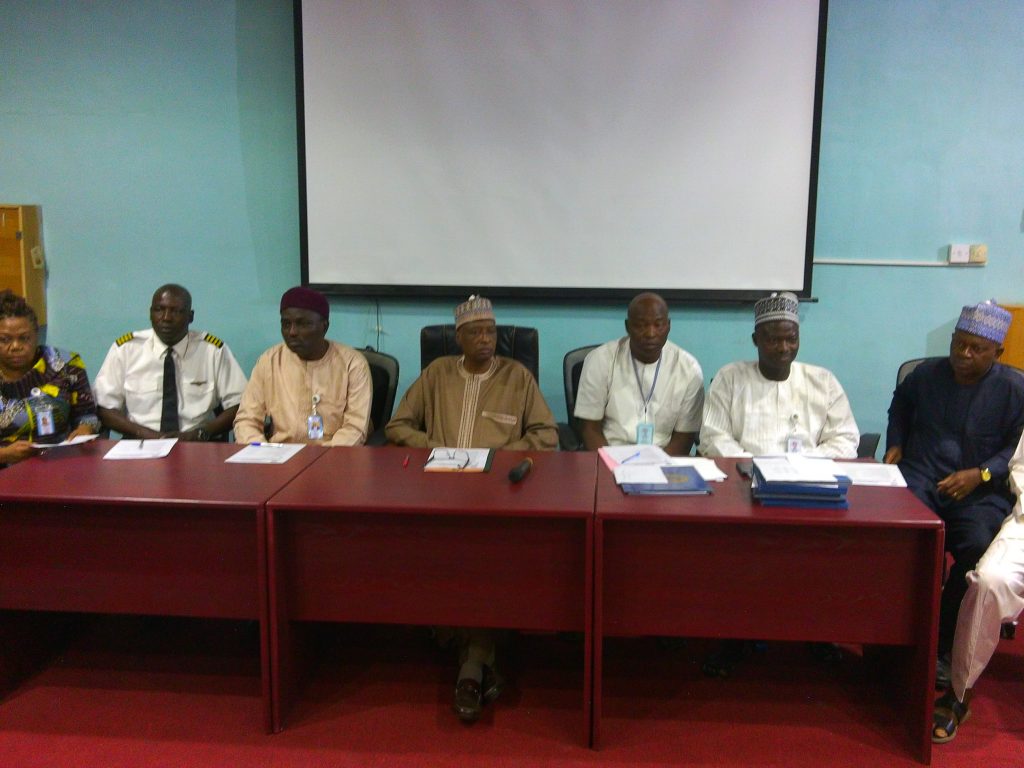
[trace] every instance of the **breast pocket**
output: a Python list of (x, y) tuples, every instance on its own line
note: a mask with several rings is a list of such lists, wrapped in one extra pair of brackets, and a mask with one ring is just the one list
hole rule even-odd
[(519, 426), (519, 419), (516, 415), (484, 410), (481, 413), (481, 417), (492, 425), (491, 429), (496, 429), (504, 438), (505, 443), (518, 438), (520, 433)]
[(183, 389), (182, 397), (183, 405), (181, 409), (182, 414), (187, 420), (202, 417), (211, 412), (214, 406), (218, 404), (216, 400), (216, 388), (213, 380), (205, 379), (203, 380), (185, 380), (182, 385)]
[(128, 414), (143, 417), (154, 414), (159, 416), (162, 399), (162, 383), (151, 380), (149, 381), (125, 381), (125, 401)]

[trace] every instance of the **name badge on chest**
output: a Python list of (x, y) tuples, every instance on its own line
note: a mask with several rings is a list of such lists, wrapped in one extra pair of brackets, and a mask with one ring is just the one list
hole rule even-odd
[[(36, 423), (36, 432), (38, 436), (47, 436), (55, 433), (55, 424), (52, 404), (44, 400), (35, 402), (34, 412)], [(42, 394), (38, 388), (33, 388), (31, 394), (33, 398), (39, 398)]]
[(636, 444), (652, 445), (654, 441), (654, 425), (650, 422), (638, 422), (636, 430)]
[(799, 415), (794, 413), (790, 418), (790, 431), (786, 441), (786, 452), (799, 454), (803, 452), (803, 439), (798, 435)]
[(312, 407), (310, 416), (307, 419), (307, 430), (308, 438), (312, 440), (318, 440), (323, 438), (324, 432), (324, 423), (323, 418), (317, 411), (317, 406), (321, 399), (319, 394), (312, 395)]

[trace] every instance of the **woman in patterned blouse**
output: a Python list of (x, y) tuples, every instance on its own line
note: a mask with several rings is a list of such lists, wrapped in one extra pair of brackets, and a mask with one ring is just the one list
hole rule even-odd
[(78, 354), (52, 347), (38, 345), (38, 322), (34, 311), (25, 300), (9, 290), (0, 291), (0, 464), (11, 464), (29, 457), (38, 451), (31, 443), (56, 443), (73, 436), (96, 433), (100, 427), (85, 367)]

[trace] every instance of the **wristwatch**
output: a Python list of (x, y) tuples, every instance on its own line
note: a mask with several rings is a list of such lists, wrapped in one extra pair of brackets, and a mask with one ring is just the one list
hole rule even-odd
[(196, 440), (200, 442), (208, 442), (212, 437), (210, 433), (206, 431), (203, 427), (198, 427), (196, 430)]
[(980, 471), (981, 471), (981, 476), (982, 482), (988, 482), (992, 479), (992, 475), (988, 467), (982, 467)]

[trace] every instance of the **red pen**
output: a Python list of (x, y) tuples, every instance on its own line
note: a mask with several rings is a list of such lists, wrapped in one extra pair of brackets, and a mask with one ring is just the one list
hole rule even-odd
[(407, 468), (408, 465), (410, 460), (410, 456), (406, 455), (403, 461), (403, 468)]

